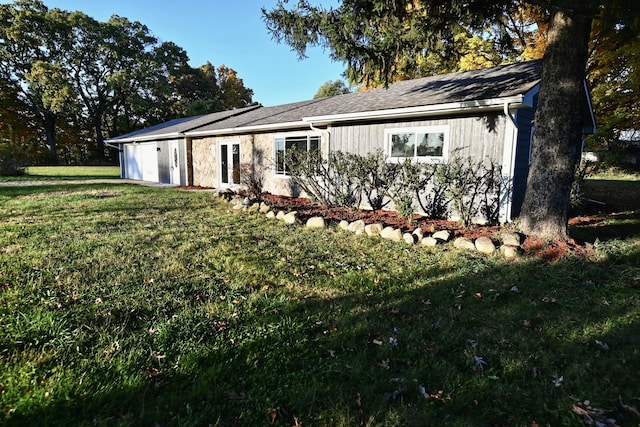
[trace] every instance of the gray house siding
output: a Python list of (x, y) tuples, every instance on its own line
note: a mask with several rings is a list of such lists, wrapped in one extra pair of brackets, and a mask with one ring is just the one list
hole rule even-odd
[(481, 116), (457, 117), (441, 119), (402, 121), (392, 121), (384, 123), (340, 125), (330, 127), (330, 144), (331, 151), (340, 151), (363, 155), (385, 149), (385, 129), (449, 125), (449, 158), (455, 157), (470, 158), (487, 161), (492, 160), (497, 163), (501, 164), (504, 141), (505, 117), (500, 114), (488, 114)]

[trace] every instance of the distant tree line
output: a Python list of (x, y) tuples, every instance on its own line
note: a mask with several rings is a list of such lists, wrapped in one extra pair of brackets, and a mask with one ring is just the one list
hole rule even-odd
[(187, 52), (172, 42), (160, 42), (145, 25), (114, 14), (107, 22), (100, 22), (81, 12), (47, 8), (40, 0), (18, 0), (13, 3), (0, 5), (0, 143), (20, 146), (36, 163), (103, 163), (113, 161), (114, 153), (105, 147), (105, 139), (175, 118), (214, 112), (252, 104), (253, 90), (246, 88), (234, 69), (221, 65), (216, 68), (209, 62), (197, 68), (189, 66)]

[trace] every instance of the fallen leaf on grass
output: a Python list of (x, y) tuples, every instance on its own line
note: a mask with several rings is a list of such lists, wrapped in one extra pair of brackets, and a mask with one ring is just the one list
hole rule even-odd
[(481, 369), (488, 365), (486, 361), (482, 358), (484, 357), (476, 356), (474, 356), (474, 362), (475, 366), (481, 368)]
[(162, 374), (162, 371), (156, 368), (152, 368), (147, 368), (143, 371), (147, 379), (151, 379), (156, 377)]
[(389, 370), (390, 368), (389, 363), (389, 359), (385, 359), (387, 360), (383, 360), (377, 365), (379, 366), (384, 370)]
[(552, 375), (552, 380), (555, 387), (559, 387), (561, 386), (564, 379), (563, 376), (558, 377), (557, 373)]
[(608, 411), (601, 408), (592, 407), (589, 401), (584, 401), (586, 402), (574, 404), (572, 407), (572, 411), (590, 425), (595, 425), (599, 427), (619, 427), (616, 420), (607, 416)]

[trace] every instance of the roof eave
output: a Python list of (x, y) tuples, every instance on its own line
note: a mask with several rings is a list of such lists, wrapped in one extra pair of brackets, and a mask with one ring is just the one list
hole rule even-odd
[(522, 95), (515, 96), (469, 101), (411, 107), (390, 109), (352, 113), (318, 116), (303, 117), (302, 120), (307, 123), (320, 124), (326, 124), (364, 120), (387, 119), (436, 116), (446, 114), (474, 112), (482, 110), (486, 111), (491, 110), (502, 110), (505, 103), (509, 104), (512, 108), (518, 108), (527, 106)]
[(144, 135), (137, 137), (118, 138), (106, 140), (104, 141), (112, 144), (116, 144), (138, 142), (147, 142), (154, 141), (162, 139), (177, 138), (183, 138), (185, 135), (182, 133), (168, 133), (166, 134), (148, 135)]
[(267, 124), (263, 125), (243, 126), (229, 128), (210, 130), (192, 131), (184, 133), (186, 137), (197, 137), (214, 136), (226, 134), (233, 134), (251, 132), (263, 131), (280, 130), (293, 128), (308, 127), (309, 123), (303, 120), (301, 121)]

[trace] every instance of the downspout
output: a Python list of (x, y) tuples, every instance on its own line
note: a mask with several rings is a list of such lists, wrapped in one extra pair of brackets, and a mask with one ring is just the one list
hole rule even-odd
[(322, 133), (322, 132), (326, 131), (327, 133), (327, 155), (328, 155), (330, 151), (331, 135), (328, 124), (326, 129), (321, 129), (314, 126), (313, 122), (309, 122), (310, 129), (314, 131)]
[[(513, 125), (513, 129), (511, 133), (509, 148), (510, 152), (508, 153), (508, 164), (506, 165), (508, 168), (508, 179), (506, 183), (510, 189), (502, 198), (505, 204), (504, 215), (501, 219), (502, 224), (510, 221), (511, 217), (513, 198), (513, 182), (514, 176), (516, 149), (518, 134), (518, 125), (515, 118), (510, 111), (510, 104), (507, 100), (503, 105), (503, 110), (505, 115), (509, 122)], [(503, 156), (504, 159), (507, 156)]]

